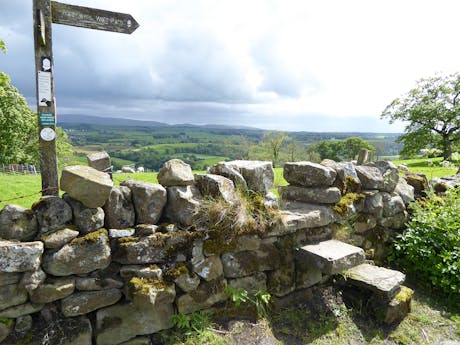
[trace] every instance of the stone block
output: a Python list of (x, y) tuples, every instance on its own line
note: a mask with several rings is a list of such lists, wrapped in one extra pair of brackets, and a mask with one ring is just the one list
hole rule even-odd
[(229, 179), (225, 177), (219, 175), (211, 174), (195, 174), (195, 184), (200, 191), (203, 196), (209, 196), (215, 199), (221, 199), (225, 200), (228, 204), (233, 204), (238, 203), (239, 199), (234, 186), (233, 182)]
[(61, 228), (72, 221), (72, 210), (70, 206), (62, 199), (56, 196), (42, 196), (39, 201), (33, 204), (32, 209), (36, 215), (39, 227), (39, 233), (42, 234)]
[(58, 249), (68, 243), (79, 235), (78, 231), (67, 228), (57, 230), (53, 231), (41, 236), (40, 240), (44, 243), (45, 248), (50, 249)]
[(117, 187), (113, 187), (107, 200), (103, 208), (105, 213), (105, 224), (106, 228), (122, 229), (127, 228), (133, 227), (135, 223), (135, 211), (134, 206), (132, 200), (132, 193), (130, 188), (125, 186), (119, 186)]
[(104, 221), (105, 213), (101, 207), (93, 208), (89, 208), (84, 205), (79, 201), (74, 199), (67, 194), (63, 194), (63, 200), (69, 204), (72, 209), (73, 217), (73, 223), (78, 229), (81, 233), (85, 234), (90, 232), (95, 231), (100, 228), (104, 225)]
[(23, 304), (22, 304), (11, 307), (0, 311), (0, 318), (17, 318), (26, 315), (32, 314), (37, 312), (41, 310), (44, 306), (44, 304), (36, 304), (28, 302)]
[(25, 289), (18, 284), (11, 284), (0, 287), (0, 311), (7, 309), (14, 306), (20, 305), (26, 302), (28, 297)]
[(176, 300), (178, 311), (180, 313), (188, 314), (198, 310), (206, 309), (219, 302), (223, 302), (229, 298), (225, 292), (227, 285), (227, 281), (224, 279), (218, 279), (213, 281), (201, 283), (196, 290), (178, 297)]
[(30, 299), (32, 303), (39, 304), (44, 304), (53, 302), (66, 297), (70, 295), (74, 292), (75, 288), (75, 278), (54, 278), (50, 279), (36, 289), (30, 292)]
[(233, 182), (234, 186), (241, 189), (241, 190), (246, 191), (248, 187), (246, 182), (244, 178), (237, 169), (235, 169), (227, 165), (226, 162), (220, 162), (209, 168), (209, 172), (212, 174), (220, 175), (225, 177), (229, 179)]
[(265, 273), (261, 272), (256, 272), (254, 275), (238, 278), (228, 280), (228, 284), (234, 289), (243, 289), (249, 292), (256, 292), (259, 290), (267, 290), (267, 277)]
[(393, 299), (400, 289), (400, 285), (404, 282), (405, 278), (404, 274), (398, 271), (372, 265), (368, 264), (363, 264), (350, 268), (344, 273), (349, 283), (358, 287), (369, 290), (381, 296), (383, 296), (388, 300)]
[(166, 190), (162, 185), (145, 182), (129, 180), (126, 180), (119, 185), (130, 188), (132, 195), (132, 199), (136, 216), (136, 224), (156, 224), (160, 218), (167, 200), (167, 195)]
[(167, 161), (164, 165), (159, 171), (157, 178), (159, 183), (164, 186), (183, 186), (192, 185), (194, 182), (194, 177), (190, 165), (186, 163), (179, 159), (174, 159)]
[(146, 308), (141, 311), (132, 303), (126, 304), (117, 304), (104, 308), (98, 310), (96, 314), (96, 321), (97, 325), (96, 334), (96, 345), (113, 345), (122, 343), (139, 335), (145, 335), (157, 332), (161, 330), (173, 327), (172, 320), (174, 313), (173, 304), (167, 303), (153, 306), (155, 307)]
[(341, 194), (340, 190), (336, 187), (313, 188), (302, 187), (292, 185), (280, 187), (280, 194), (283, 199), (288, 200), (300, 201), (301, 202), (319, 204), (334, 204), (338, 202), (341, 198)]
[(44, 248), (43, 243), (39, 241), (31, 242), (17, 242), (0, 240), (0, 272), (23, 272), (36, 270), (40, 265)]
[(272, 188), (274, 181), (274, 172), (272, 162), (264, 161), (233, 160), (225, 163), (225, 165), (234, 169), (238, 171), (243, 177), (246, 182), (248, 189), (249, 189), (262, 194), (266, 194)]
[(203, 198), (199, 190), (194, 186), (174, 186), (167, 188), (167, 202), (165, 208), (165, 216), (172, 222), (178, 223), (183, 226), (187, 227), (192, 225), (197, 221), (198, 213), (201, 207)]
[(98, 291), (94, 291), (73, 293), (73, 294), (61, 300), (61, 309), (64, 316), (68, 317), (72, 317), (89, 313), (98, 309), (112, 305), (119, 301), (122, 296), (121, 291), (117, 289), (108, 289), (110, 290)]
[(88, 165), (89, 166), (99, 171), (106, 172), (107, 172), (112, 169), (111, 168), (111, 160), (109, 154), (106, 152), (97, 152), (86, 155), (87, 159)]
[(79, 201), (88, 208), (93, 208), (102, 207), (108, 198), (111, 190), (113, 186), (113, 182), (108, 174), (99, 171), (94, 168), (76, 165), (63, 168), (60, 183), (61, 189), (67, 192), (69, 196)]
[(335, 240), (329, 240), (315, 244), (302, 247), (297, 253), (297, 260), (301, 260), (315, 268), (319, 269), (323, 274), (336, 274), (360, 264), (364, 262), (365, 258), (364, 251), (360, 248)]
[(43, 257), (43, 268), (45, 272), (57, 276), (66, 276), (74, 274), (85, 274), (98, 269), (104, 269), (111, 263), (111, 252), (108, 240), (108, 235), (106, 229), (102, 229), (95, 232), (90, 233), (82, 237), (76, 238), (55, 252), (46, 252)]
[(283, 176), (290, 184), (307, 187), (326, 187), (330, 186), (334, 183), (337, 173), (335, 170), (329, 167), (315, 163), (309, 162), (287, 162), (284, 166)]
[(29, 241), (33, 239), (37, 233), (38, 229), (38, 223), (34, 212), (17, 205), (6, 205), (0, 212), (0, 238), (7, 240)]
[(372, 190), (374, 189), (381, 190), (383, 189), (384, 180), (381, 171), (377, 167), (367, 166), (360, 165), (355, 168), (359, 179), (361, 182), (363, 189)]

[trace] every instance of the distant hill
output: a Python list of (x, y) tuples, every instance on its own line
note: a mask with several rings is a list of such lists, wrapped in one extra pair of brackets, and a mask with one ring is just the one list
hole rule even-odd
[(87, 124), (96, 125), (142, 127), (167, 127), (194, 128), (217, 129), (236, 129), (261, 130), (253, 127), (243, 126), (214, 125), (216, 124), (197, 125), (191, 124), (177, 124), (171, 125), (166, 123), (154, 121), (137, 120), (122, 118), (103, 117), (83, 115), (75, 115), (60, 115), (58, 124), (66, 128), (66, 124)]

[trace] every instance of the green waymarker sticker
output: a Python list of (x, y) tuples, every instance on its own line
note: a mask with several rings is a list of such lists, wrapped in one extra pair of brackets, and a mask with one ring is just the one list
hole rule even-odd
[(40, 113), (39, 116), (39, 122), (41, 126), (54, 126), (55, 124), (55, 115), (52, 113)]

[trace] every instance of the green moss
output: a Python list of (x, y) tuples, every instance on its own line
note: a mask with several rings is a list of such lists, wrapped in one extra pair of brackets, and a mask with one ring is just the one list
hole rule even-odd
[(180, 276), (185, 274), (189, 274), (189, 272), (185, 264), (182, 263), (166, 271), (164, 274), (165, 279), (168, 280), (173, 281)]
[(128, 246), (135, 242), (139, 241), (139, 238), (134, 236), (126, 236), (128, 237), (123, 237), (118, 239), (118, 245), (121, 247)]
[(0, 323), (1, 323), (8, 327), (8, 328), (12, 328), (12, 327), (14, 323), (14, 319), (7, 318), (1, 317), (0, 318)]
[(106, 236), (104, 237), (108, 238), (108, 234), (106, 229), (100, 228), (102, 229), (96, 230), (98, 231), (91, 232), (86, 235), (82, 237), (78, 237), (74, 239), (70, 242), (70, 244), (75, 245), (80, 245), (88, 243), (94, 243), (98, 241), (101, 236)]
[(132, 295), (137, 293), (144, 294), (148, 294), (152, 289), (157, 290), (164, 290), (168, 288), (168, 285), (161, 279), (151, 278), (147, 278), (133, 277), (129, 282), (128, 288)]
[(344, 182), (343, 194), (352, 193), (357, 193), (360, 191), (361, 187), (360, 183), (353, 177), (351, 176), (346, 176)]
[(357, 203), (366, 197), (364, 196), (366, 195), (359, 193), (347, 193), (334, 205), (333, 210), (337, 213), (342, 216), (346, 215), (351, 205)]
[(395, 297), (398, 301), (407, 303), (408, 302), (411, 300), (414, 292), (413, 290), (405, 286), (401, 285), (401, 288), (399, 292)]
[(227, 240), (223, 234), (217, 231), (212, 231), (214, 232), (210, 232), (210, 239), (206, 240), (203, 247), (206, 254), (212, 254), (219, 255), (226, 252), (233, 252), (236, 248), (236, 239)]

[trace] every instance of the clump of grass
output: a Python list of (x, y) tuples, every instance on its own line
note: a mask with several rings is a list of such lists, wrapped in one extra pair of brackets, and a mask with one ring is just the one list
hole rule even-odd
[(269, 231), (281, 218), (278, 208), (267, 207), (264, 203), (264, 197), (258, 193), (238, 191), (238, 200), (233, 203), (229, 203), (221, 198), (215, 199), (210, 198), (204, 201), (198, 219), (199, 227), (207, 229), (209, 238), (205, 243), (205, 249), (214, 253), (219, 253), (231, 250), (233, 248), (235, 240), (240, 236), (248, 234), (261, 234)]

